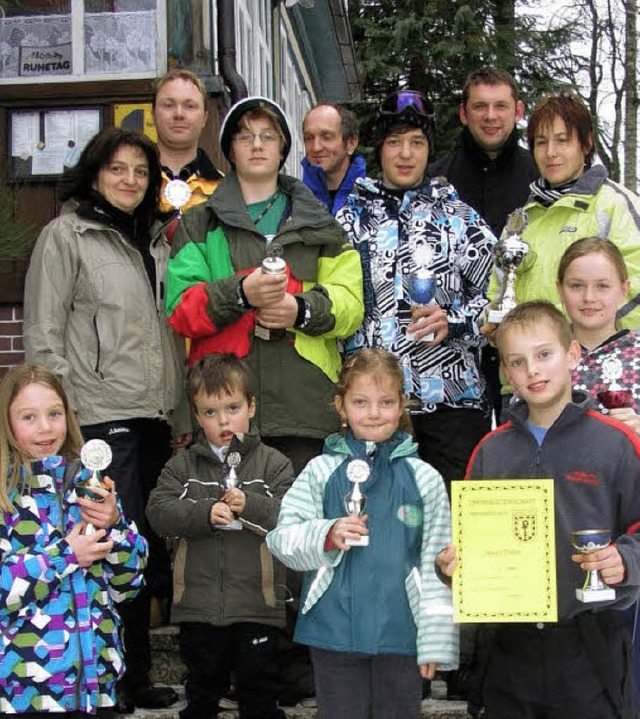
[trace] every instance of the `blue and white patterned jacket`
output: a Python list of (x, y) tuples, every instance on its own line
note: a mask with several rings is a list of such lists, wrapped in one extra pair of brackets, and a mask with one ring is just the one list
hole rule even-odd
[[(458, 657), (458, 631), (452, 620), (451, 591), (435, 576), (435, 556), (450, 539), (450, 515), (448, 499), (442, 478), (432, 467), (418, 458), (415, 444), (407, 434), (398, 432), (389, 440), (378, 445), (337, 434), (327, 437), (324, 454), (311, 460), (283, 498), (277, 527), (267, 535), (267, 545), (277, 558), (292, 569), (305, 572), (302, 605), (295, 636), (296, 641), (318, 647), (338, 651), (417, 656), (417, 664), (439, 663), (442, 669), (455, 669)], [(336, 518), (345, 514), (342, 500), (350, 484), (345, 475), (350, 460), (366, 457), (373, 471), (361, 488), (367, 499), (365, 507), (370, 539), (369, 547), (325, 551), (325, 539)], [(412, 646), (406, 645), (410, 635)]]
[(65, 537), (81, 519), (74, 488), (76, 481), (88, 479), (87, 470), (72, 467), (66, 474), (72, 479), (66, 487), (64, 457), (51, 457), (32, 463), (31, 472), (8, 497), (16, 510), (0, 512), (0, 713), (52, 712), (56, 713), (76, 711), (94, 714), (98, 708), (114, 706), (115, 700), (115, 683), (124, 670), (119, 630), (121, 622), (115, 604), (136, 595), (143, 582), (142, 571), (146, 565), (147, 543), (132, 524), (126, 522), (120, 507), (120, 520), (108, 530), (108, 537), (115, 543), (112, 552), (86, 570), (80, 567)]
[[(385, 188), (380, 181), (366, 178), (357, 181), (354, 192), (336, 218), (342, 224), (361, 257), (363, 269), (365, 315), (362, 327), (346, 344), (347, 353), (363, 347), (384, 348), (394, 353), (402, 364), (405, 374), (405, 389), (411, 400), (411, 411), (421, 413), (435, 411), (437, 403), (460, 408), (485, 408), (485, 385), (477, 363), (478, 349), (485, 343), (479, 332), (483, 310), (487, 304), (486, 291), (492, 266), (492, 247), (496, 241), (490, 229), (477, 212), (460, 200), (453, 186), (438, 179), (427, 180), (422, 186), (402, 192)], [(411, 304), (407, 287), (409, 275), (417, 269), (415, 254), (417, 248), (431, 256), (430, 269), (435, 273), (437, 284), (435, 302), (447, 313), (449, 333), (447, 338), (437, 346), (429, 347), (406, 336), (406, 328), (411, 322)]]

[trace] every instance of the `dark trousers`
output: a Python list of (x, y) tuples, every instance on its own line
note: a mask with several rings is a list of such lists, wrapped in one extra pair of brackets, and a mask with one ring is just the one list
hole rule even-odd
[(294, 475), (297, 476), (311, 459), (322, 454), (324, 440), (315, 438), (288, 436), (276, 437), (262, 437), (262, 441), (267, 445), (278, 450), (292, 462), (294, 470)]
[(453, 408), (440, 404), (434, 412), (412, 415), (413, 428), (418, 447), (419, 456), (438, 471), (442, 475), (449, 495), (451, 481), (464, 479), (468, 461), (476, 445), (490, 430), (490, 416), (482, 410)]
[(626, 707), (621, 713), (615, 709), (606, 691), (596, 662), (585, 642), (583, 631), (575, 623), (568, 625), (544, 625), (543, 630), (530, 625), (498, 627), (488, 657), (482, 695), (487, 719), (567, 719), (575, 717), (582, 719), (620, 719), (630, 717), (630, 690), (632, 667), (630, 647), (631, 641), (629, 626), (610, 626), (605, 629), (603, 648), (607, 656), (601, 656), (612, 675)]
[(310, 651), (314, 669), (318, 710), (318, 719), (420, 719), (421, 713), (422, 683), (415, 657), (392, 655), (370, 655), (322, 650), (312, 647)]
[(129, 689), (148, 685), (151, 662), (149, 636), (150, 610), (151, 595), (170, 596), (171, 588), (171, 568), (165, 541), (157, 536), (150, 528), (146, 519), (145, 510), (150, 493), (155, 486), (160, 473), (171, 453), (170, 446), (171, 431), (168, 423), (151, 419), (135, 419), (88, 425), (81, 427), (84, 440), (98, 438), (107, 442), (111, 448), (113, 456), (112, 463), (103, 473), (113, 479), (126, 517), (136, 523), (139, 531), (149, 542), (149, 560), (145, 574), (146, 586), (135, 598), (119, 605), (118, 610), (123, 618), (126, 672), (123, 682)]
[(181, 657), (187, 668), (186, 692), (187, 706), (180, 714), (181, 719), (209, 719), (220, 711), (218, 703), (228, 690), (230, 671), (235, 670), (235, 684), (241, 719), (279, 719), (282, 715), (277, 706), (277, 672), (276, 649), (279, 629), (255, 623), (239, 623), (224, 627), (218, 627), (198, 622), (180, 623), (180, 645)]

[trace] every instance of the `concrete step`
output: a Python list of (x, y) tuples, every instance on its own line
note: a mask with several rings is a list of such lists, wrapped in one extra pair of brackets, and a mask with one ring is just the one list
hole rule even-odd
[[(173, 686), (180, 698), (178, 703), (172, 707), (162, 710), (137, 709), (133, 715), (126, 715), (132, 719), (179, 719), (178, 713), (185, 705), (183, 682), (186, 670), (179, 658), (178, 635), (178, 628), (174, 626), (151, 629), (152, 670), (151, 675), (154, 682)], [(437, 680), (432, 683), (432, 697), (422, 702), (422, 719), (467, 719), (466, 702), (454, 702), (446, 701), (446, 686), (444, 682)], [(297, 706), (283, 708), (288, 719), (317, 719), (317, 709)], [(218, 719), (238, 719), (238, 711), (224, 711), (218, 715)]]
[[(443, 682), (436, 680), (432, 685), (433, 697), (422, 701), (422, 719), (467, 719), (466, 702), (452, 702), (446, 701), (446, 686)], [(173, 686), (180, 698), (178, 703), (168, 709), (156, 710), (137, 709), (132, 715), (123, 715), (123, 719), (174, 719), (179, 719), (179, 712), (186, 704), (184, 697), (184, 688), (180, 685)], [(317, 719), (317, 710), (313, 708), (295, 707), (285, 707), (284, 709), (287, 719)], [(227, 710), (219, 714), (217, 719), (238, 719), (238, 711)]]

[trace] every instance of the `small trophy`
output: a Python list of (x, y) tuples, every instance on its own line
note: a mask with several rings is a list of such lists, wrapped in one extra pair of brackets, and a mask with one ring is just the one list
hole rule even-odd
[[(345, 496), (345, 507), (348, 514), (353, 514), (358, 515), (362, 514), (366, 502), (366, 498), (360, 490), (360, 484), (366, 481), (370, 474), (370, 468), (367, 462), (361, 459), (351, 460), (346, 470), (347, 477), (354, 485), (353, 489)], [(357, 539), (346, 539), (345, 544), (349, 546), (369, 546), (369, 535), (362, 535)]]
[[(225, 489), (229, 490), (238, 486), (238, 481), (236, 471), (236, 467), (241, 463), (241, 456), (239, 452), (233, 451), (235, 452), (229, 452), (226, 458), (226, 463), (229, 468), (228, 472), (224, 479)], [(242, 530), (243, 528), (242, 522), (236, 518), (235, 518), (225, 525), (218, 525), (218, 528), (222, 530)]]
[[(267, 253), (261, 264), (261, 272), (265, 274), (274, 275), (286, 274), (286, 262), (282, 256), (283, 250), (281, 245), (276, 242), (272, 242), (269, 246)], [(261, 325), (257, 320), (254, 330), (254, 335), (262, 340), (269, 341), (280, 339), (285, 336), (286, 332), (285, 328), (267, 328)]]
[[(112, 452), (110, 446), (104, 441), (100, 439), (91, 439), (82, 446), (80, 453), (80, 458), (83, 465), (92, 472), (91, 476), (85, 481), (77, 484), (75, 489), (77, 497), (88, 499), (97, 502), (104, 502), (104, 497), (93, 490), (97, 487), (107, 488), (103, 483), (98, 473), (107, 468), (110, 464), (112, 460)], [(92, 536), (96, 530), (92, 523), (87, 523), (85, 533)]]
[[(408, 292), (413, 306), (425, 306), (431, 304), (435, 296), (437, 286), (437, 282), (434, 274), (430, 267), (432, 260), (432, 252), (430, 248), (427, 244), (421, 244), (416, 247), (414, 254), (414, 258), (417, 266), (416, 270), (409, 275), (408, 282)], [(407, 337), (412, 340), (416, 341), (425, 342), (432, 341), (435, 337), (435, 333), (430, 333), (421, 337), (418, 341), (414, 339), (414, 333), (407, 332)]]
[(502, 297), (498, 307), (489, 310), (487, 317), (488, 322), (497, 324), (501, 322), (509, 311), (516, 307), (515, 291), (516, 271), (529, 251), (529, 245), (522, 238), (522, 234), (526, 228), (528, 223), (525, 210), (521, 208), (509, 214), (506, 225), (493, 251), (496, 265), (504, 271)]
[(602, 361), (602, 378), (609, 389), (597, 392), (597, 397), (603, 407), (609, 410), (629, 407), (633, 407), (633, 396), (630, 390), (625, 390), (617, 381), (623, 376), (623, 365), (621, 360), (617, 357), (608, 357)]
[[(587, 574), (583, 587), (575, 590), (577, 599), (584, 603), (588, 603), (613, 600), (616, 596), (615, 589), (605, 584), (601, 579), (598, 570), (590, 570)], [(572, 545), (579, 553), (587, 554), (607, 547), (611, 542), (611, 531), (604, 529), (596, 529), (594, 530), (582, 530), (571, 532), (570, 536)]]

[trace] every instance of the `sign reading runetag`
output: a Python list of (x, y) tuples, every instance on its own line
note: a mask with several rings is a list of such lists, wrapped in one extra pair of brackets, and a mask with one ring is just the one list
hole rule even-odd
[(184, 180), (174, 179), (167, 183), (163, 191), (163, 195), (166, 201), (173, 207), (178, 210), (187, 204), (191, 197), (192, 191), (188, 184)]
[[(371, 472), (369, 464), (365, 461), (360, 459), (350, 461), (346, 469), (346, 473), (348, 480), (354, 484), (354, 488), (346, 495), (344, 500), (346, 511), (350, 514), (362, 515), (366, 501), (366, 497), (361, 491), (360, 484), (367, 480)], [(369, 546), (369, 535), (362, 535), (357, 539), (346, 539), (345, 542), (348, 546)]]
[[(80, 450), (80, 458), (83, 465), (92, 472), (88, 480), (77, 484), (75, 489), (77, 497), (89, 499), (96, 502), (100, 502), (104, 501), (104, 497), (100, 494), (94, 491), (96, 487), (106, 488), (100, 478), (98, 473), (108, 467), (112, 460), (112, 452), (110, 447), (105, 441), (98, 439), (92, 439), (85, 443)], [(91, 535), (95, 533), (95, 528), (91, 523), (87, 523), (85, 531), (86, 535)]]

